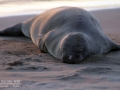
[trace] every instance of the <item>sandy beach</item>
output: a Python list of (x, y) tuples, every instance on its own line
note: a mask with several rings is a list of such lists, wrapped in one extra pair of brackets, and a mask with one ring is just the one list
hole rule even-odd
[[(6, 37), (0, 36), (0, 86), (0, 90), (119, 90), (120, 88), (120, 51), (111, 52), (107, 54), (103, 55), (93, 55), (85, 59), (82, 63), (78, 64), (67, 64), (63, 63), (47, 53), (41, 53), (38, 49), (32, 42), (30, 39), (23, 37)], [(89, 11), (95, 15), (102, 27), (107, 36), (114, 40), (115, 42), (120, 43), (120, 8), (116, 8), (112, 9), (108, 9)], [(15, 24), (26, 20), (30, 18), (35, 16), (34, 14), (32, 15), (25, 15), (6, 17), (1, 17), (0, 20), (0, 30)], [(14, 80), (18, 80), (18, 83), (14, 82)]]

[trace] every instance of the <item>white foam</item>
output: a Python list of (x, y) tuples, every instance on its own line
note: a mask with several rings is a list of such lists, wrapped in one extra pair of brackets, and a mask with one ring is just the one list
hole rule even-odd
[[(29, 15), (35, 15), (40, 14), (46, 11), (47, 10), (39, 10), (41, 11), (36, 11), (22, 12), (19, 13), (17, 12), (13, 14), (13, 13), (9, 14), (5, 15), (7, 14), (0, 15), (0, 18), (5, 17), (16, 16)], [(98, 8), (83, 8), (89, 11), (103, 10), (113, 9), (120, 8), (119, 6), (115, 6), (111, 7), (106, 7), (100, 8), (102, 7)]]

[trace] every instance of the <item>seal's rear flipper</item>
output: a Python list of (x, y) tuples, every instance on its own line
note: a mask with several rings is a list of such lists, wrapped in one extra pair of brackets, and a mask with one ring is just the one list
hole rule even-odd
[(3, 30), (0, 30), (0, 36), (24, 36), (24, 34), (22, 32), (22, 23), (19, 23), (11, 27), (7, 28)]

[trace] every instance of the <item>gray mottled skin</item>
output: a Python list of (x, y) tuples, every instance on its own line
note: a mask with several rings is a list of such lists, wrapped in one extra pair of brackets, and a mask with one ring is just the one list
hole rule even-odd
[[(102, 30), (102, 29), (99, 24), (95, 17), (92, 14), (85, 10), (75, 7), (58, 7), (60, 8), (55, 8), (47, 11), (29, 20), (22, 23), (18, 24), (14, 26), (1, 31), (1, 35), (8, 35), (12, 33), (13, 32), (12, 36), (13, 35), (24, 35), (27, 37), (31, 38), (34, 44), (37, 45), (42, 52), (47, 52), (49, 53), (58, 59), (59, 59), (66, 63), (79, 63), (84, 59), (90, 55), (95, 54), (104, 54), (112, 50), (120, 50), (120, 45), (117, 44), (111, 40), (107, 37), (105, 35)], [(16, 31), (14, 30), (12, 29), (16, 29)], [(8, 32), (8, 34), (5, 33)]]

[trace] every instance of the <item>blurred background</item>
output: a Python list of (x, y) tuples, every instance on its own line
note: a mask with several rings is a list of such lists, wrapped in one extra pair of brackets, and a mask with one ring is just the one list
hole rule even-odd
[(120, 7), (120, 0), (0, 0), (0, 17), (3, 17), (12, 15), (16, 15), (31, 14), (38, 14), (45, 11), (46, 10), (50, 9), (51, 8), (62, 6), (74, 6), (79, 7), (90, 10), (98, 9), (109, 8)]

